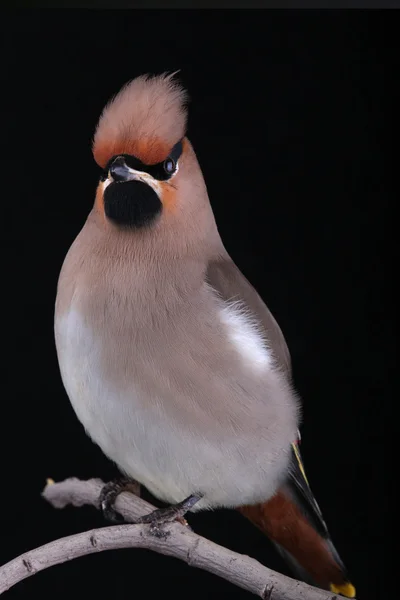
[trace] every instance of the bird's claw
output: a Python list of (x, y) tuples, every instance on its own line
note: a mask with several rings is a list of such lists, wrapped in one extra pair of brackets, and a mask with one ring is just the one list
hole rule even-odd
[(123, 518), (114, 507), (115, 502), (118, 495), (123, 492), (126, 491), (140, 495), (140, 486), (133, 480), (126, 478), (116, 480), (106, 483), (101, 490), (99, 498), (99, 502), (101, 510), (105, 519), (113, 523), (117, 524), (125, 522)]
[(192, 495), (180, 503), (164, 508), (155, 510), (148, 514), (143, 516), (136, 520), (136, 523), (150, 524), (150, 532), (157, 537), (168, 537), (169, 532), (162, 531), (162, 526), (175, 521), (180, 523), (190, 529), (189, 525), (184, 517), (185, 513), (202, 497), (197, 495)]

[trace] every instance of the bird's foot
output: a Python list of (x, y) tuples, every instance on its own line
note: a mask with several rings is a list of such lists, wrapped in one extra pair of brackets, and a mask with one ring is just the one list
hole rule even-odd
[(123, 523), (124, 521), (123, 517), (115, 510), (114, 506), (117, 496), (124, 491), (130, 492), (140, 497), (140, 484), (133, 480), (128, 478), (122, 478), (106, 483), (101, 490), (99, 498), (100, 507), (104, 517), (108, 520), (114, 523)]
[(155, 510), (148, 514), (143, 516), (136, 520), (136, 523), (143, 523), (150, 524), (150, 532), (157, 537), (165, 538), (169, 535), (161, 529), (163, 525), (170, 522), (177, 521), (186, 526), (189, 527), (184, 515), (200, 500), (202, 496), (198, 494), (190, 496), (181, 502), (165, 508)]

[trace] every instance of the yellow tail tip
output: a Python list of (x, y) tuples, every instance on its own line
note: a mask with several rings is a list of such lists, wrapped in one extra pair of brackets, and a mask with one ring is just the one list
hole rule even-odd
[(350, 582), (346, 582), (345, 584), (340, 585), (330, 584), (330, 589), (332, 593), (335, 593), (340, 594), (348, 598), (355, 598), (356, 596), (356, 592), (355, 588)]

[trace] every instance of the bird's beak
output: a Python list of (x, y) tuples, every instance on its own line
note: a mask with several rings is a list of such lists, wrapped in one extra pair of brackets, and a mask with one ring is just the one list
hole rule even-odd
[(161, 190), (159, 182), (147, 173), (133, 169), (127, 165), (123, 156), (117, 156), (110, 165), (108, 173), (108, 178), (104, 183), (104, 187), (107, 187), (111, 182), (122, 183), (136, 180), (147, 184), (156, 192), (159, 197), (161, 197)]
[(115, 158), (115, 159), (110, 166), (108, 173), (109, 179), (115, 182), (125, 182), (140, 179), (138, 172), (131, 168), (127, 166), (123, 157), (121, 156)]

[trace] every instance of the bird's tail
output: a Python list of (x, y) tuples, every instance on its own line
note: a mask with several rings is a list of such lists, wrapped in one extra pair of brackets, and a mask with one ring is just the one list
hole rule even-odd
[(355, 598), (355, 588), (350, 582), (344, 565), (331, 539), (320, 509), (311, 491), (305, 472), (298, 443), (292, 445), (292, 467), (288, 479), (275, 496), (265, 503), (252, 506), (246, 506), (239, 508), (240, 512), (268, 536), (287, 563), (296, 577), (309, 583), (342, 595), (348, 598)]

